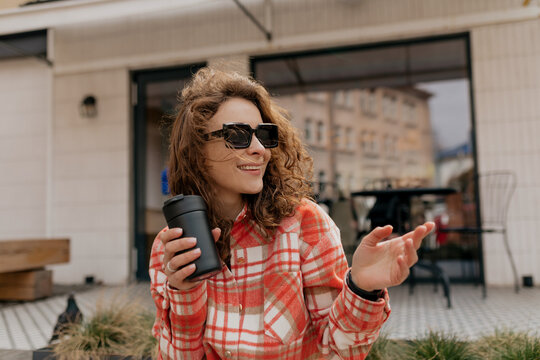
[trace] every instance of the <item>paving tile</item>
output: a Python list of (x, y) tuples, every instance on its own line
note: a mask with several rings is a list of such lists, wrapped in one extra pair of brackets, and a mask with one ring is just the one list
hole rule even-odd
[(26, 334), (18, 317), (16, 311), (16, 307), (7, 308), (2, 310), (5, 321), (8, 335), (12, 342), (12, 349), (33, 349), (28, 339), (28, 335)]
[(4, 313), (2, 309), (0, 309), (0, 349), (10, 349), (14, 346), (11, 340), (8, 328), (7, 327), (7, 323), (5, 319)]

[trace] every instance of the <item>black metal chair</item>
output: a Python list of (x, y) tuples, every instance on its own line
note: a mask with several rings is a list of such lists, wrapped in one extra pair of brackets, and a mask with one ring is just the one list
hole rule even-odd
[[(479, 227), (456, 227), (442, 228), (437, 231), (450, 233), (453, 232), (465, 234), (475, 234), (480, 235), (484, 233), (498, 233), (502, 234), (505, 249), (513, 272), (515, 292), (519, 292), (519, 282), (517, 270), (508, 239), (507, 228), (507, 220), (509, 204), (514, 193), (517, 183), (515, 174), (509, 171), (492, 171), (478, 175), (478, 184), (481, 208), (480, 209), (481, 221)], [(486, 296), (486, 292), (482, 266), (480, 267), (484, 298)], [(479, 260), (482, 260), (482, 240), (479, 240), (478, 252)]]
[[(375, 203), (366, 215), (369, 220), (371, 231), (378, 226), (392, 225), (396, 234), (402, 235), (411, 230), (411, 208), (410, 204), (411, 200), (409, 196), (387, 195), (389, 196), (378, 196)], [(419, 256), (419, 261), (411, 268), (408, 280), (409, 286), (409, 293), (412, 294), (416, 285), (415, 268), (421, 268), (431, 273), (436, 291), (437, 285), (440, 282), (443, 288), (444, 295), (447, 300), (447, 306), (451, 309), (450, 283), (449, 278), (445, 272), (433, 261), (428, 262), (422, 259), (422, 249), (420, 249)]]

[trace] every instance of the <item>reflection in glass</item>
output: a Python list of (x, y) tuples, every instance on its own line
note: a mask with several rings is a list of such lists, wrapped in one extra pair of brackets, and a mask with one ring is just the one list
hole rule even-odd
[[(353, 204), (355, 234), (353, 240), (342, 238), (344, 249), (354, 249), (354, 243), (371, 228), (369, 212), (375, 205), (375, 197), (350, 197), (351, 192), (368, 189), (407, 188), (442, 188), (452, 187), (458, 191), (448, 196), (425, 195), (412, 197), (400, 211), (406, 211), (406, 224), (400, 229), (406, 229), (428, 220), (435, 220), (439, 227), (475, 225), (476, 201), (474, 171), (471, 137), (471, 113), (467, 47), (465, 37), (375, 46), (355, 49), (329, 49), (316, 53), (290, 54), (283, 58), (276, 56), (254, 60), (255, 75), (275, 94), (279, 94), (277, 102), (290, 112), (292, 121), (302, 135), (314, 160), (314, 194), (316, 199), (327, 207), (330, 214), (339, 225), (346, 228), (352, 222), (340, 217), (347, 211), (338, 210)], [(422, 256), (437, 262), (453, 280), (479, 281), (477, 237), (473, 235), (435, 233), (425, 242)], [(429, 278), (430, 274), (419, 272), (418, 276)]]

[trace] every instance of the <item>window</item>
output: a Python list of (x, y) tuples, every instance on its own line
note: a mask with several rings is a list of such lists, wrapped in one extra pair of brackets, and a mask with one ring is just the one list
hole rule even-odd
[(335, 178), (335, 183), (337, 187), (337, 188), (342, 194), (345, 190), (344, 181), (344, 179), (341, 173), (336, 173)]
[(306, 99), (311, 102), (324, 103), (326, 99), (326, 93), (322, 92), (308, 92), (306, 96)]
[(334, 97), (333, 95), (334, 102), (337, 106), (348, 107), (352, 107), (352, 96), (350, 91), (346, 90), (342, 90), (334, 92)]
[[(471, 101), (469, 34), (446, 35), (438, 37), (365, 44), (355, 46), (302, 50), (295, 53), (254, 56), (251, 61), (254, 74), (263, 84), (270, 84), (269, 92), (284, 96), (308, 95), (313, 101), (301, 101), (290, 109), (301, 109), (304, 118), (297, 119), (303, 124), (306, 115), (312, 118), (311, 149), (314, 160), (314, 179), (316, 190), (319, 171), (325, 169), (329, 181), (335, 180), (333, 169), (341, 174), (346, 184), (350, 173), (354, 175), (351, 188), (357, 191), (371, 180), (383, 177), (395, 177), (394, 182), (408, 184), (412, 178), (421, 180), (426, 184), (445, 187), (457, 179), (464, 178), (475, 171), (471, 142), (473, 105)], [(341, 125), (341, 148), (334, 154), (328, 144), (333, 144), (336, 133), (335, 124)], [(457, 239), (455, 245), (474, 246), (475, 236)], [(455, 150), (461, 146), (468, 146), (465, 154), (456, 158)], [(348, 103), (347, 94), (352, 94), (352, 107), (341, 106)], [(473, 271), (465, 276), (480, 282)], [(323, 121), (325, 125), (319, 132), (318, 121)], [(472, 190), (467, 196), (474, 197)], [(472, 261), (472, 267), (478, 264)]]
[(318, 121), (317, 126), (317, 143), (320, 144), (324, 145), (326, 136), (326, 127), (323, 121)]
[(378, 148), (379, 148), (377, 139), (377, 135), (375, 131), (368, 131), (366, 130), (362, 132), (361, 145), (362, 143), (362, 150), (366, 155), (373, 156), (377, 156)]
[(335, 125), (334, 139), (334, 143), (336, 146), (336, 148), (341, 148), (343, 140), (343, 129), (341, 126), (337, 125), (336, 127)]
[(352, 95), (351, 91), (345, 91), (344, 94), (344, 105), (347, 107), (351, 107), (353, 106), (353, 102)]
[(304, 128), (304, 132), (305, 140), (308, 144), (309, 143), (313, 141), (313, 123), (311, 119), (310, 118), (306, 118)]
[(403, 102), (402, 111), (402, 116), (404, 124), (409, 127), (413, 127), (417, 126), (416, 104), (411, 101), (406, 100)]
[(377, 135), (375, 131), (372, 131), (370, 135), (371, 137), (371, 149), (372, 153), (376, 155), (379, 151), (379, 146), (377, 138)]
[(366, 131), (362, 131), (361, 138), (361, 144), (362, 150), (364, 153), (368, 153), (370, 150), (370, 148), (368, 136), (368, 132)]
[(360, 105), (362, 113), (367, 116), (372, 117), (376, 116), (377, 112), (376, 101), (376, 96), (374, 91), (372, 90), (365, 90), (360, 92)]
[(396, 97), (388, 94), (383, 95), (382, 106), (382, 112), (385, 119), (392, 120), (396, 120), (397, 118), (397, 102)]
[(384, 150), (387, 157), (393, 158), (397, 157), (397, 148), (398, 136), (386, 135), (384, 137)]
[(354, 176), (351, 172), (347, 178), (347, 182), (346, 186), (349, 191), (350, 191), (354, 190), (355, 184)]
[(322, 171), (319, 171), (318, 176), (320, 184), (321, 183), (325, 183), (326, 181), (326, 175), (324, 170), (320, 170)]
[(355, 133), (353, 128), (349, 127), (347, 127), (345, 131), (346, 131), (345, 136), (345, 148), (349, 150), (354, 150), (355, 146)]
[(321, 196), (324, 192), (326, 188), (327, 182), (326, 175), (325, 171), (321, 170), (320, 172), (319, 170), (318, 177), (319, 193)]

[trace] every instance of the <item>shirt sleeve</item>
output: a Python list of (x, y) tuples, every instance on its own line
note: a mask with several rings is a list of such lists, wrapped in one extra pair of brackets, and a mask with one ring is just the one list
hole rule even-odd
[(152, 330), (153, 336), (158, 340), (159, 352), (159, 359), (202, 359), (204, 355), (203, 340), (207, 310), (207, 302), (206, 281), (202, 281), (195, 288), (185, 291), (171, 288), (168, 284), (166, 276), (162, 269), (163, 265), (164, 247), (157, 236), (153, 244), (150, 260), (149, 271), (151, 283), (151, 294), (156, 306), (156, 318)]
[(327, 357), (337, 356), (342, 359), (365, 359), (373, 343), (377, 339), (381, 327), (388, 317), (390, 312), (388, 293), (385, 288), (384, 296), (376, 301), (370, 301), (362, 298), (354, 293), (346, 284), (345, 278), (348, 270), (346, 258), (342, 248), (339, 230), (327, 214), (315, 204), (311, 203), (304, 206), (301, 223), (301, 231), (303, 243), (302, 256), (302, 270), (305, 301), (312, 321), (317, 331), (319, 350)]

